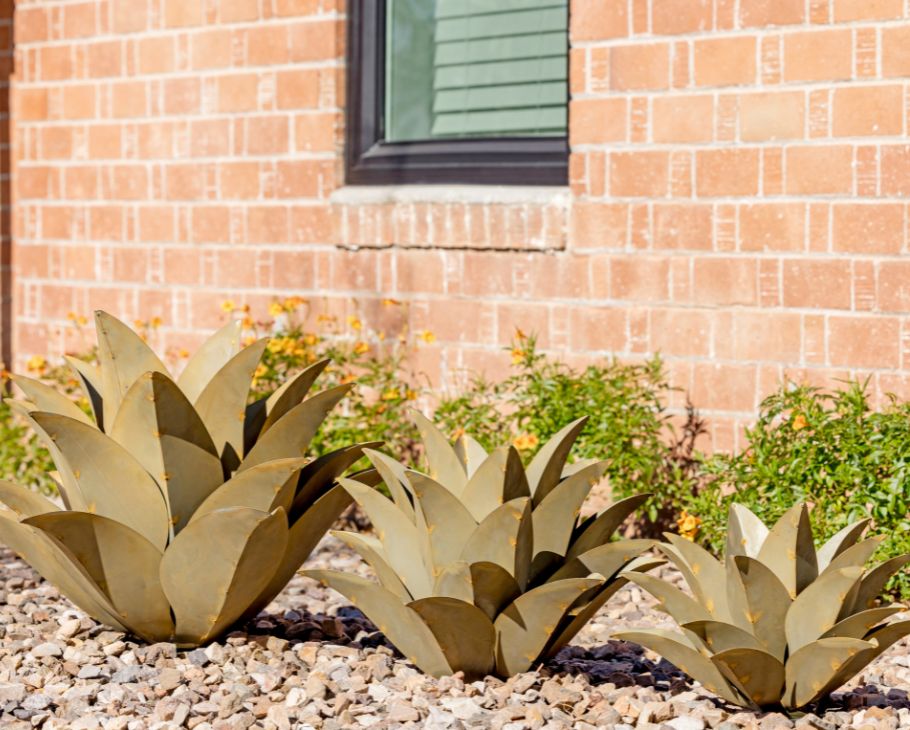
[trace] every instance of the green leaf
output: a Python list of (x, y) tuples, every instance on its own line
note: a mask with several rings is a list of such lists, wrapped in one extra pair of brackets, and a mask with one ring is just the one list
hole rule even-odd
[(207, 339), (188, 361), (176, 382), (191, 403), (195, 403), (208, 384), (225, 364), (239, 352), (242, 324), (241, 320), (232, 320)]
[(169, 517), (165, 500), (157, 484), (133, 456), (111, 438), (85, 423), (54, 414), (35, 412), (32, 417), (54, 442), (74, 475), (86, 504), (86, 511), (113, 519), (136, 531), (160, 550), (164, 550), (169, 534)]
[(236, 507), (208, 513), (179, 533), (163, 555), (160, 571), (161, 583), (176, 618), (176, 644), (197, 646), (215, 638), (234, 623), (268, 584), (288, 544), (288, 526), (284, 510), (279, 508), (271, 514), (243, 507)]
[(170, 606), (157, 578), (162, 552), (140, 534), (120, 523), (102, 516), (81, 512), (52, 512), (31, 517), (24, 522), (43, 531), (57, 541), (76, 559), (109, 599), (120, 620), (129, 630), (147, 641), (170, 641), (174, 628), (170, 613)]
[(352, 604), (366, 615), (406, 658), (426, 673), (438, 677), (453, 673), (434, 635), (416, 611), (404, 604), (390, 591), (357, 575), (325, 570), (306, 570), (303, 574), (329, 586), (346, 597)]

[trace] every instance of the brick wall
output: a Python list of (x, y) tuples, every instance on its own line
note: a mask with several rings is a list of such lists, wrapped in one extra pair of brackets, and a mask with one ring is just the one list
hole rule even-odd
[(661, 351), (675, 380), (710, 415), (716, 446), (730, 447), (760, 400), (784, 374), (825, 383), (836, 377), (871, 375), (873, 389), (910, 395), (910, 271), (907, 196), (910, 191), (910, 3), (906, 0), (571, 0), (570, 190), (350, 190), (341, 178), (344, 89), (344, 3), (340, 0), (18, 0), (15, 19), (14, 143), (15, 329), (16, 358), (80, 346), (65, 315), (103, 307), (128, 318), (162, 317), (161, 345), (185, 343), (219, 323), (224, 298), (264, 311), (273, 296), (302, 294), (343, 315), (356, 305), (366, 321), (381, 321), (385, 296), (407, 301), (411, 328), (433, 330), (438, 341), (420, 350), (418, 364), (440, 384), (456, 382), (466, 368), (496, 369), (516, 326), (538, 332), (545, 346), (576, 361), (611, 353), (630, 359)]

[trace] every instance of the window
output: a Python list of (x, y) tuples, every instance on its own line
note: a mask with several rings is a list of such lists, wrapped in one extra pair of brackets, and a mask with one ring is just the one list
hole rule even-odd
[(566, 185), (567, 181), (567, 87), (568, 17), (567, 0), (351, 0), (349, 4), (348, 103), (346, 162), (348, 184), (459, 183)]

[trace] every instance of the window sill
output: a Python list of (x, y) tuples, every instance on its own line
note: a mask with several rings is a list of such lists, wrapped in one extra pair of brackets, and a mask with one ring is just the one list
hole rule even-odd
[(566, 186), (458, 185), (350, 185), (339, 188), (332, 192), (329, 199), (331, 203), (342, 205), (378, 205), (420, 203), (483, 205), (527, 205), (554, 206), (568, 209), (570, 201), (570, 189)]

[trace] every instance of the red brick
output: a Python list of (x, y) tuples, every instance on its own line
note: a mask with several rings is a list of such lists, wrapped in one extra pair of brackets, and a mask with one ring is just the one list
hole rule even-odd
[(629, 31), (629, 19), (627, 13), (627, 4), (623, 2), (603, 2), (603, 0), (573, 0), (570, 16), (570, 37), (574, 40), (602, 40), (627, 36)]
[(610, 59), (611, 79), (611, 88), (622, 91), (630, 90), (665, 89), (669, 87), (670, 76), (669, 55), (670, 45), (665, 43), (658, 44), (641, 44), (614, 47), (611, 51)]
[(899, 366), (900, 323), (898, 319), (881, 316), (870, 316), (866, 317), (831, 317), (828, 322), (829, 332), (829, 356), (831, 365), (855, 368), (874, 368), (878, 369), (895, 368)]
[(714, 100), (710, 95), (695, 95), (693, 96), (671, 96), (663, 98), (655, 98), (653, 102), (653, 140), (659, 143), (691, 143), (710, 142), (713, 138)]
[(570, 101), (569, 114), (571, 122), (569, 126), (570, 144), (574, 145), (585, 144), (594, 144), (626, 140), (627, 103), (625, 99), (617, 98), (615, 99), (588, 99), (574, 100)]
[(610, 155), (610, 188), (613, 195), (620, 197), (665, 197), (668, 193), (669, 169), (669, 161), (667, 153), (658, 151), (644, 151), (640, 152), (618, 152)]
[(739, 7), (739, 16), (742, 27), (757, 27), (779, 25), (800, 24), (804, 22), (805, 7), (803, 3), (786, 0), (740, 0)]
[(785, 307), (835, 309), (849, 309), (851, 305), (851, 267), (849, 261), (817, 259), (788, 259), (783, 261), (783, 303)]
[(721, 86), (751, 84), (756, 81), (756, 51), (755, 38), (750, 36), (738, 36), (723, 38), (713, 38), (694, 41), (694, 75), (696, 86)]
[(669, 260), (664, 257), (652, 257), (634, 256), (627, 258), (615, 258), (610, 261), (610, 286), (611, 298), (632, 301), (643, 301), (651, 304), (666, 301), (669, 297)]
[(833, 130), (834, 136), (876, 136), (897, 135), (902, 134), (904, 110), (902, 86), (892, 86), (839, 88), (834, 91), (834, 103)]
[(787, 203), (747, 204), (739, 209), (740, 248), (744, 251), (800, 251), (805, 249), (807, 232), (806, 227), (806, 211), (804, 205)]
[(698, 32), (709, 30), (712, 25), (712, 2), (708, 0), (663, 0), (652, 5), (652, 31), (657, 34), (665, 34), (672, 35)]
[(573, 246), (584, 248), (619, 248), (625, 246), (628, 228), (628, 211), (625, 205), (585, 202), (576, 202), (572, 207), (572, 216), (570, 228), (570, 235)]
[(803, 92), (770, 92), (755, 94), (745, 94), (739, 97), (739, 107), (741, 135), (744, 142), (759, 142), (788, 139), (798, 139), (804, 136), (805, 105), (806, 104)]
[(905, 228), (905, 207), (901, 204), (839, 204), (833, 206), (833, 247), (836, 252), (898, 254), (903, 251)]
[(756, 195), (758, 191), (759, 179), (759, 154), (757, 149), (730, 149), (699, 150), (696, 154), (696, 192), (701, 197)]
[(815, 81), (848, 79), (852, 77), (853, 69), (853, 53), (852, 32), (846, 29), (792, 33), (784, 35), (784, 80), (789, 81)]
[(785, 189), (788, 194), (850, 194), (853, 189), (853, 150), (848, 146), (816, 146), (788, 147), (785, 154), (786, 164), (786, 176)]
[(755, 259), (739, 258), (717, 258), (712, 257), (696, 259), (694, 263), (694, 299), (697, 304), (726, 306), (731, 305), (752, 305), (757, 303), (757, 268)]

